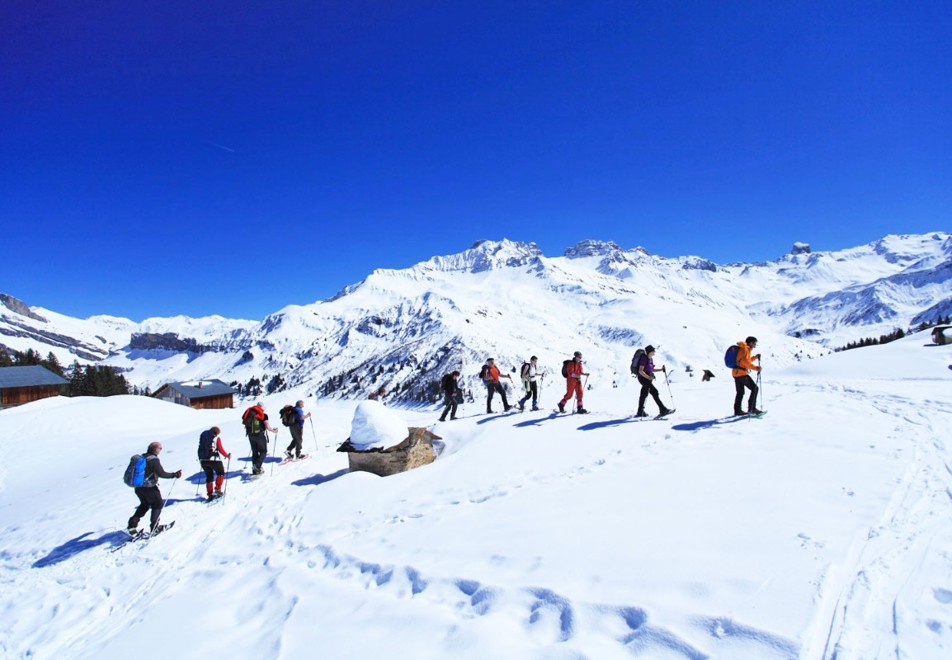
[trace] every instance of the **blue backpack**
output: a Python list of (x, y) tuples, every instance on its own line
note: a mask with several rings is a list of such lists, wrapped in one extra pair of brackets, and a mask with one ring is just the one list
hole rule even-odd
[(145, 474), (146, 460), (144, 456), (136, 454), (131, 457), (129, 464), (124, 473), (123, 478), (124, 483), (131, 487), (140, 487), (144, 485), (145, 481)]
[(735, 344), (729, 347), (725, 353), (724, 360), (726, 366), (733, 369), (737, 367), (736, 361), (739, 350), (739, 346)]

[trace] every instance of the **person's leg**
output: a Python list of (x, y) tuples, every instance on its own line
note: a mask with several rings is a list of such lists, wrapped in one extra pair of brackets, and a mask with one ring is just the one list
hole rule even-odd
[(744, 377), (734, 377), (735, 385), (734, 415), (740, 415), (744, 414), (741, 408), (745, 387)]
[(138, 524), (141, 519), (149, 509), (150, 505), (146, 497), (145, 492), (147, 489), (139, 487), (135, 488), (135, 493), (140, 502), (133, 515), (129, 520), (127, 524), (127, 529), (133, 529), (137, 528)]
[(646, 415), (644, 408), (649, 392), (650, 385), (650, 381), (639, 376), (638, 380), (642, 387), (639, 395), (638, 404), (637, 415), (642, 416)]
[(159, 520), (164, 504), (162, 496), (158, 487), (154, 487), (146, 490), (150, 491), (147, 496), (151, 510), (150, 531), (154, 531), (159, 524)]
[(747, 407), (748, 412), (753, 412), (757, 409), (755, 406), (758, 392), (758, 388), (753, 378), (749, 375), (745, 377), (746, 381), (746, 385), (750, 390), (750, 394), (748, 398)]

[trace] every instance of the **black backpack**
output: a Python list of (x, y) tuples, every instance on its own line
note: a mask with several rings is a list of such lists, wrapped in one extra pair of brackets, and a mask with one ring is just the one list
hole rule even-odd
[(573, 362), (573, 359), (568, 359), (563, 361), (562, 369), (561, 372), (562, 376), (567, 378), (568, 376), (568, 365)]
[(450, 394), (454, 393), (456, 388), (456, 384), (452, 373), (444, 375), (441, 381), (441, 388), (444, 393)]
[(297, 415), (294, 406), (286, 405), (280, 411), (280, 417), (282, 424), (286, 427), (292, 426), (296, 421)]
[(646, 354), (643, 348), (636, 349), (636, 351), (632, 359), (630, 368), (633, 375), (639, 375), (639, 370), (644, 357), (645, 358)]
[(213, 454), (213, 443), (215, 438), (215, 434), (210, 429), (203, 432), (200, 436), (198, 448), (198, 456), (199, 460), (207, 460), (212, 458)]
[(488, 377), (489, 373), (489, 368), (488, 364), (484, 364), (481, 369), (479, 373), (480, 379), (485, 381)]
[(520, 376), (523, 381), (528, 381), (530, 376), (529, 375), (530, 365), (528, 362), (524, 362), (521, 367)]

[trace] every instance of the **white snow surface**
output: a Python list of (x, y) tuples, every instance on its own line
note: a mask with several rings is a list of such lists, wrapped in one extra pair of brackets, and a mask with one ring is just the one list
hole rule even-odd
[[(0, 412), (0, 657), (7, 658), (547, 658), (952, 658), (952, 346), (935, 346), (923, 332), (889, 344), (834, 354), (764, 374), (762, 406), (770, 412), (758, 420), (729, 418), (734, 386), (724, 368), (708, 384), (675, 371), (660, 394), (679, 411), (666, 420), (631, 419), (638, 390), (631, 379), (595, 381), (584, 399), (592, 414), (556, 416), (549, 412), (563, 390), (560, 378), (543, 380), (542, 412), (486, 416), (482, 400), (461, 406), (459, 420), (434, 425), (446, 446), (432, 465), (387, 478), (347, 471), (346, 455), (332, 450), (347, 437), (357, 400), (304, 401), (315, 422), (305, 435), (309, 459), (280, 466), (269, 458), (264, 477), (251, 482), (239, 410), (198, 411), (143, 397), (44, 400)], [(161, 439), (165, 469), (185, 471), (183, 480), (161, 482), (168, 504), (161, 519), (176, 522), (174, 529), (149, 541), (122, 545), (122, 528), (138, 500), (120, 479), (129, 457)], [(213, 425), (221, 426), (224, 447), (231, 451), (225, 500), (208, 506), (195, 494), (205, 489), (196, 457), (198, 434)], [(434, 424), (439, 409), (399, 410), (410, 426)], [(304, 395), (294, 390), (264, 400), (275, 409)], [(283, 427), (272, 447), (282, 451), (290, 439)]]
[(399, 444), (408, 437), (408, 425), (397, 413), (389, 409), (381, 402), (374, 400), (367, 400), (359, 403), (356, 407), (352, 421), (350, 441), (354, 449), (365, 450), (376, 448), (385, 449)]

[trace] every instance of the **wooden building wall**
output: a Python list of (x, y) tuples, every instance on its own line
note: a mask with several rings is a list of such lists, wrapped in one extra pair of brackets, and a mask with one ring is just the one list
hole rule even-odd
[(200, 399), (192, 399), (190, 402), (191, 407), (195, 409), (224, 409), (233, 407), (233, 394), (226, 394), (216, 396), (204, 397)]
[(14, 387), (0, 389), (0, 407), (16, 406), (33, 401), (60, 395), (61, 386), (57, 385), (46, 385), (44, 386)]

